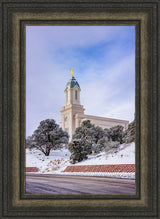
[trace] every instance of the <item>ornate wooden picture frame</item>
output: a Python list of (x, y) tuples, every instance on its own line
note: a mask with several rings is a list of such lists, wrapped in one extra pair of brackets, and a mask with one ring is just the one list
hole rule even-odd
[[(158, 141), (160, 141), (160, 111), (159, 103), (160, 89), (160, 79), (159, 75), (160, 65), (160, 28), (158, 28), (160, 23), (160, 2), (156, 0), (151, 1), (147, 0), (126, 0), (122, 1), (118, 0), (102, 0), (98, 1), (82, 0), (73, 1), (57, 0), (46, 1), (40, 0), (17, 0), (13, 1), (9, 0), (0, 0), (0, 21), (1, 23), (0, 28), (1, 48), (0, 52), (1, 86), (1, 128), (1, 142), (0, 153), (1, 157), (0, 174), (0, 214), (1, 218), (73, 218), (82, 218), (133, 217), (145, 217), (158, 218), (159, 214), (158, 203), (159, 192), (158, 177), (159, 164)], [(136, 83), (135, 107), (136, 111), (136, 195), (33, 195), (25, 194), (25, 86), (25, 25), (40, 25), (135, 25), (136, 33), (136, 75), (135, 79)]]

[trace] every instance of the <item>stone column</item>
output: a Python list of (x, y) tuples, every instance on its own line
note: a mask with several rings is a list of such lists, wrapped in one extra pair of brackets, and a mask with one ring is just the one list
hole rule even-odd
[(73, 140), (72, 139), (73, 132), (72, 123), (73, 123), (72, 116), (72, 111), (71, 109), (69, 116), (69, 134), (70, 138), (69, 136), (69, 141)]
[(79, 121), (78, 114), (76, 114), (75, 117), (75, 130), (78, 126), (79, 128)]

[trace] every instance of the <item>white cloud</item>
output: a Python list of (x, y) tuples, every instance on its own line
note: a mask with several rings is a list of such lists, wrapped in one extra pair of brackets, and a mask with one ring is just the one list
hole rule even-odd
[[(97, 74), (92, 71), (87, 74), (86, 82), (83, 85), (81, 96), (81, 101), (84, 105), (86, 109), (86, 114), (92, 114), (102, 116), (109, 115), (113, 114), (115, 118), (122, 118), (131, 121), (133, 117), (135, 108), (134, 105), (135, 100), (134, 99), (134, 56), (130, 54), (130, 56), (121, 60), (117, 65), (113, 66), (106, 70), (104, 65), (104, 73), (100, 75)], [(132, 66), (132, 69), (129, 68)]]

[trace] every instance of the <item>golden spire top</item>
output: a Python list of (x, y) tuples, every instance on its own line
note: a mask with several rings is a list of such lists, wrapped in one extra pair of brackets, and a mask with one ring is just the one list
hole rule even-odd
[(72, 78), (74, 76), (73, 72), (75, 71), (72, 69), (71, 70), (72, 74)]

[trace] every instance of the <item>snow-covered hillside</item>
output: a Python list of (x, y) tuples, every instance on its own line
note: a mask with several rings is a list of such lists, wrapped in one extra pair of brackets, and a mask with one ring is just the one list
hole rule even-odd
[(79, 162), (74, 165), (95, 165), (112, 164), (135, 164), (135, 143), (130, 143), (132, 144), (122, 144), (118, 150), (119, 151), (113, 152), (111, 152), (107, 154), (104, 152), (99, 153), (101, 154), (93, 155), (89, 155), (87, 160)]
[(60, 172), (64, 169), (70, 164), (69, 162), (70, 152), (67, 150), (69, 149), (58, 150), (60, 149), (55, 150), (51, 150), (50, 154), (49, 156), (45, 156), (41, 151), (36, 149), (31, 149), (33, 150), (26, 149), (26, 167), (36, 167), (38, 168), (40, 173), (49, 173)]
[[(45, 156), (42, 152), (36, 149), (31, 149), (33, 150), (26, 149), (26, 167), (36, 167), (39, 169), (39, 173), (51, 173), (62, 174), (61, 171), (63, 171), (67, 166), (71, 165), (69, 162), (70, 153), (67, 149), (57, 150), (52, 150), (49, 156)], [(118, 150), (118, 151), (108, 153), (102, 152), (96, 155), (92, 155), (88, 156), (88, 159), (75, 164), (73, 165), (87, 165), (118, 164), (134, 164), (135, 162), (135, 145), (136, 144), (133, 143), (129, 144), (122, 144)]]

